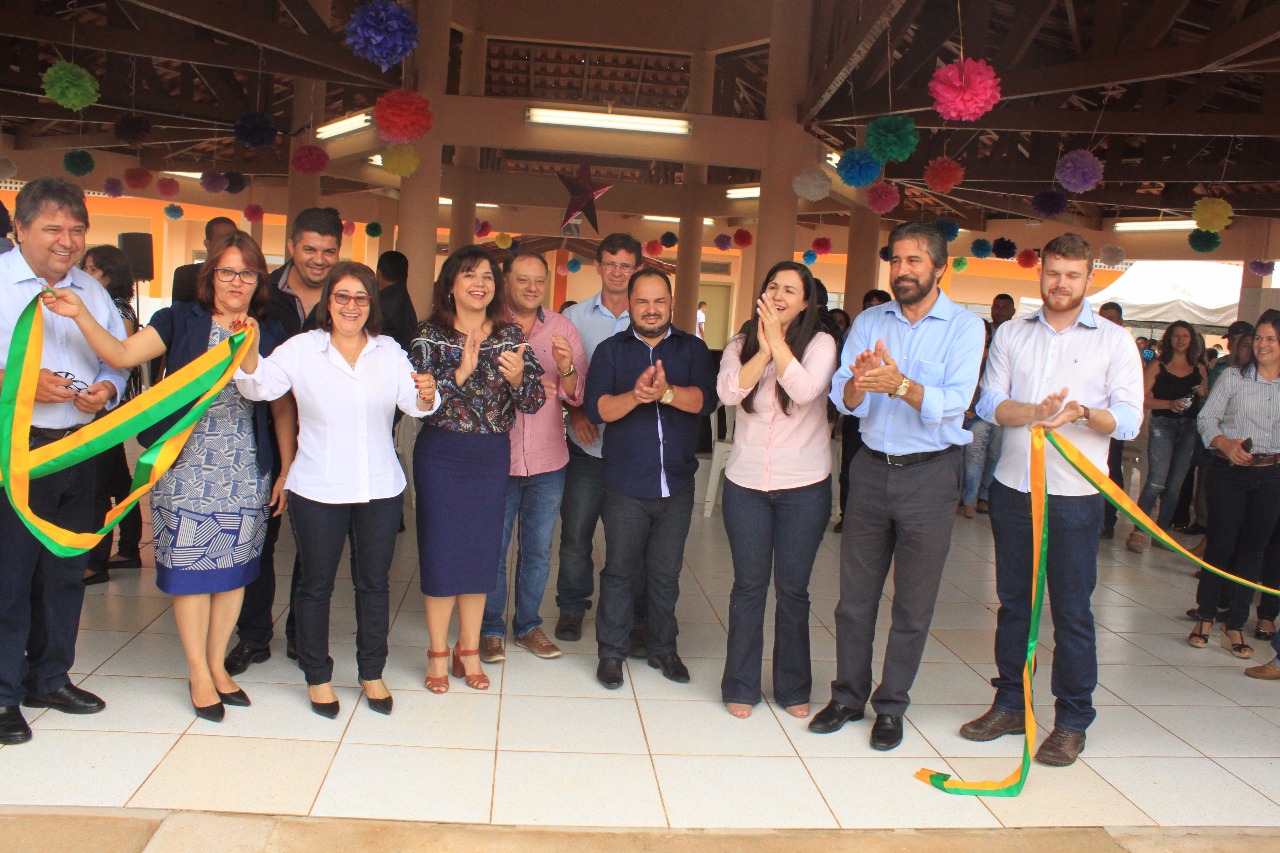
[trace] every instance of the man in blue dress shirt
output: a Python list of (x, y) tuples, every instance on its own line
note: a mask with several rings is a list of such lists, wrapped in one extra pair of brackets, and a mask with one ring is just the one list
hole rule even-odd
[[(901, 744), (904, 714), (927, 639), (962, 485), (963, 454), (959, 450), (973, 438), (961, 425), (978, 381), (985, 334), (981, 319), (952, 302), (937, 286), (947, 266), (947, 242), (936, 225), (911, 221), (896, 227), (889, 238), (892, 301), (859, 313), (848, 334), (829, 397), (843, 414), (859, 417), (863, 446), (849, 465), (850, 490), (841, 541), (841, 593), (837, 611), (837, 677), (832, 686), (832, 701), (810, 722), (810, 731), (829, 734), (862, 717), (869, 698), (877, 715), (870, 737), (871, 747), (885, 751)], [(892, 619), (880, 684), (872, 695), (872, 648), (879, 602), (891, 564), (895, 568)]]
[(604, 492), (602, 512), (606, 541), (606, 563), (601, 575), (597, 619), (598, 679), (606, 688), (615, 689), (623, 684), (622, 662), (628, 655), (636, 595), (647, 595), (647, 662), (672, 681), (688, 682), (689, 673), (676, 651), (677, 624), (675, 614), (683, 555), (692, 513), (699, 423), (716, 407), (715, 374), (705, 342), (671, 326), (672, 290), (670, 279), (657, 269), (641, 268), (629, 280), (630, 328), (605, 340), (596, 349), (587, 374), (585, 409), (592, 422), (609, 424), (603, 438)]
[[(88, 554), (67, 558), (55, 556), (30, 533), (7, 499), (0, 498), (0, 554), (4, 554), (0, 582), (0, 744), (24, 743), (33, 736), (18, 704), (82, 715), (103, 710), (101, 698), (70, 683), (67, 673), (73, 665)], [(74, 288), (96, 320), (118, 338), (125, 338), (125, 327), (109, 294), (95, 279), (75, 266), (84, 252), (89, 219), (81, 188), (54, 178), (40, 178), (25, 185), (18, 193), (14, 213), (18, 246), (0, 257), (0, 370), (6, 367), (16, 322), (31, 299), (45, 289)], [(74, 322), (46, 311), (40, 374), (33, 410), (30, 448), (47, 445), (77, 431), (121, 396), (129, 371), (112, 369), (99, 360)], [(102, 520), (94, 517), (97, 458), (30, 481), (30, 507), (35, 514), (60, 527), (80, 532), (98, 529)]]

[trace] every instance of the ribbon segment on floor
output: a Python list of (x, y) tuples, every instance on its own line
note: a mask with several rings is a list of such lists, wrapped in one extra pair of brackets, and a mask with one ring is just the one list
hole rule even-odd
[[(161, 477), (176, 460), (192, 429), (233, 375), (248, 351), (255, 329), (247, 329), (222, 342), (147, 391), (68, 436), (38, 448), (30, 450), (30, 431), (43, 347), (43, 312), (38, 295), (26, 306), (14, 330), (0, 394), (0, 423), (9, 422), (10, 428), (0, 428), (0, 474), (8, 499), (25, 526), (55, 555), (66, 558), (92, 549)], [(156, 424), (190, 404), (191, 408), (139, 457), (130, 495), (107, 514), (102, 528), (95, 532), (70, 532), (35, 515), (29, 504), (29, 480), (63, 470), (94, 456)]]
[(1033, 597), (1023, 681), (1026, 728), (1021, 766), (1002, 781), (963, 782), (952, 778), (949, 774), (923, 769), (915, 773), (917, 778), (949, 794), (1012, 797), (1020, 793), (1028, 777), (1037, 730), (1033, 707), (1033, 679), (1045, 585), (1048, 534), (1047, 519), (1047, 483), (1045, 473), (1045, 439), (1078, 473), (1136, 525), (1173, 551), (1223, 578), (1265, 593), (1280, 595), (1280, 591), (1238, 577), (1211, 565), (1194, 555), (1166, 533), (1121, 489), (1068, 440), (1038, 425), (1032, 428), (1030, 478), (1034, 562), (1032, 587)]

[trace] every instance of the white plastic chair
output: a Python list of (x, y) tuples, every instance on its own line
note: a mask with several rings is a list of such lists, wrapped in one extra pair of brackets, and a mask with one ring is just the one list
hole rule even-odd
[(718, 435), (717, 422), (717, 413), (713, 412), (712, 418), (713, 428), (717, 434), (713, 445), (711, 464), (704, 503), (704, 517), (710, 517), (719, 496), (721, 477), (732, 447), (735, 422), (736, 407), (719, 406), (716, 412), (723, 410), (725, 417), (725, 434), (723, 438)]

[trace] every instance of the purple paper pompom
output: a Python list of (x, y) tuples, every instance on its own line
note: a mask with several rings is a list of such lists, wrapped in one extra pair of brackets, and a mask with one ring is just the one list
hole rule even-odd
[(269, 114), (262, 112), (251, 112), (244, 115), (235, 122), (234, 131), (236, 139), (248, 148), (257, 149), (267, 148), (274, 144), (278, 133), (273, 119)]
[(860, 188), (868, 186), (876, 181), (880, 174), (884, 164), (865, 148), (853, 148), (846, 151), (841, 157), (836, 167), (836, 171), (842, 182), (849, 186)]
[(732, 236), (726, 233), (722, 233), (714, 237), (713, 244), (718, 251), (727, 251), (733, 247), (733, 240)]
[(373, 0), (353, 10), (345, 26), (346, 44), (351, 47), (355, 54), (379, 66), (384, 72), (413, 53), (418, 43), (419, 30), (410, 11), (391, 0)]
[(125, 188), (123, 180), (117, 177), (108, 177), (103, 182), (103, 193), (107, 196), (113, 198), (123, 197)]
[(667, 248), (674, 248), (678, 243), (678, 238), (677, 234), (671, 231), (666, 231), (661, 234), (659, 238), (662, 245)]
[(1073, 193), (1084, 193), (1093, 189), (1101, 182), (1103, 175), (1103, 165), (1099, 159), (1089, 151), (1082, 149), (1078, 149), (1065, 153), (1058, 161), (1054, 176), (1065, 189)]
[(227, 178), (223, 173), (212, 170), (203, 171), (199, 180), (201, 186), (207, 193), (216, 194), (224, 192), (227, 188), (229, 182)]
[(1259, 277), (1266, 277), (1272, 275), (1275, 269), (1275, 262), (1260, 260), (1252, 260), (1248, 262), (1248, 271), (1252, 274)]
[(1017, 253), (1017, 247), (1015, 242), (1010, 239), (1001, 237), (995, 239), (992, 243), (992, 253), (996, 258), (1006, 260), (1013, 259)]
[(236, 195), (242, 192), (247, 188), (247, 179), (244, 173), (236, 171), (223, 172), (223, 176), (227, 182), (224, 191), (228, 194)]
[(1038, 193), (1031, 199), (1031, 205), (1038, 216), (1051, 219), (1059, 216), (1067, 210), (1068, 204), (1068, 199), (1065, 194), (1055, 188), (1049, 188)]
[(991, 256), (993, 251), (993, 245), (991, 241), (983, 238), (977, 238), (971, 244), (970, 249), (970, 253), (973, 257), (981, 259), (987, 258)]

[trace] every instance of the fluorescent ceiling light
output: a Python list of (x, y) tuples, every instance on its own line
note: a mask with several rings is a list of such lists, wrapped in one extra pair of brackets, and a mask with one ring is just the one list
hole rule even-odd
[(478, 208), (495, 209), (500, 206), (496, 204), (482, 203), (478, 203), (475, 206)]
[(689, 135), (691, 131), (690, 121), (681, 119), (672, 119), (614, 113), (604, 113), (580, 110), (569, 110), (545, 108), (529, 108), (526, 115), (528, 123), (590, 128), (681, 135)]
[(377, 154), (369, 157), (368, 162), (372, 165), (380, 167), (383, 165), (382, 156), (383, 155)]
[(826, 162), (833, 167), (839, 166), (838, 165), (842, 155), (838, 152), (829, 152), (826, 158)]
[[(668, 216), (646, 215), (641, 218), (645, 221), (672, 223), (678, 223), (681, 221), (679, 217)], [(706, 226), (714, 225), (714, 220), (710, 218), (704, 218), (702, 223)]]
[(180, 171), (167, 171), (163, 173), (165, 174), (198, 180), (201, 176), (201, 173)]
[(728, 189), (725, 194), (727, 199), (744, 199), (759, 198), (761, 193), (761, 189), (758, 185), (754, 187), (737, 187)]
[(325, 140), (360, 130), (369, 125), (371, 121), (371, 117), (368, 111), (353, 115), (325, 124), (316, 129), (315, 136), (321, 140)]
[(1155, 221), (1130, 221), (1116, 222), (1113, 229), (1117, 232), (1145, 232), (1168, 231), (1193, 231), (1196, 227), (1194, 220), (1157, 220)]

